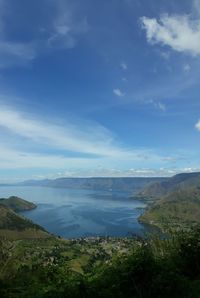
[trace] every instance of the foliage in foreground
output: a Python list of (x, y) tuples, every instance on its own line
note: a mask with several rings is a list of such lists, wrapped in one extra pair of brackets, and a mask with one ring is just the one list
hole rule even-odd
[(44, 267), (37, 265), (33, 265), (32, 268), (25, 266), (19, 269), (16, 275), (1, 281), (1, 297), (53, 297), (71, 297), (75, 298), (82, 297), (95, 298), (106, 297), (115, 297), (122, 298), (126, 297), (147, 298), (155, 298), (159, 297), (166, 298), (172, 297), (183, 298), (196, 298), (200, 297), (200, 229), (196, 228), (188, 233), (182, 233), (167, 239), (161, 240), (157, 239), (146, 241), (141, 241), (141, 245), (130, 254), (116, 258), (110, 263), (101, 265), (93, 268), (92, 272), (83, 275), (72, 272), (69, 268), (64, 268), (58, 265), (51, 265)]

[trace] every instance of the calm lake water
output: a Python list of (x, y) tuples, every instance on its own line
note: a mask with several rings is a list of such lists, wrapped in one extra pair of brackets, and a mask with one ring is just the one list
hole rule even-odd
[(39, 224), (52, 233), (67, 238), (71, 238), (91, 236), (119, 236), (142, 235), (146, 230), (144, 226), (138, 223), (137, 218), (142, 213), (145, 206), (143, 203), (129, 198), (130, 193), (120, 192), (112, 192), (91, 190), (73, 189), (65, 189), (30, 186), (22, 187), (12, 187), (2, 186), (0, 189), (0, 197), (8, 197), (12, 195), (18, 196), (26, 200), (36, 203), (38, 207), (34, 210), (22, 213), (28, 218)]

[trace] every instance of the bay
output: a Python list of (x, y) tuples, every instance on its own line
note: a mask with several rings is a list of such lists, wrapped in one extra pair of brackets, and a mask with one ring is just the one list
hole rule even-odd
[(76, 238), (94, 236), (102, 236), (125, 237), (133, 235), (143, 235), (146, 231), (146, 227), (138, 222), (138, 218), (145, 208), (145, 203), (129, 198), (130, 194), (131, 193), (94, 190), (76, 189), (53, 188), (33, 186), (0, 186), (0, 197), (8, 197), (14, 195), (37, 204), (37, 208), (31, 211), (23, 212), (23, 215), (32, 220), (36, 223), (42, 226), (51, 233), (67, 238)]

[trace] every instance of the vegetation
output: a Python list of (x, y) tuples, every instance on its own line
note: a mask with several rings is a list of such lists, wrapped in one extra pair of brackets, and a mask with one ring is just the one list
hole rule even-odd
[(190, 188), (190, 189), (179, 191), (174, 192), (157, 201), (147, 209), (145, 213), (141, 215), (139, 219), (141, 222), (155, 225), (163, 229), (169, 228), (186, 227), (186, 228), (200, 223), (200, 188)]
[(7, 199), (0, 199), (0, 205), (2, 205), (11, 209), (15, 211), (16, 212), (31, 210), (36, 208), (37, 206), (35, 204), (28, 201), (27, 201), (15, 196), (12, 196)]
[(155, 183), (145, 188), (138, 194), (138, 198), (141, 198), (145, 200), (147, 204), (147, 208), (143, 214), (139, 217), (139, 221), (146, 224), (150, 224), (158, 227), (164, 230), (182, 228), (180, 229), (187, 228), (200, 223), (200, 173), (189, 173), (185, 174), (179, 174), (174, 176), (170, 178), (165, 181)]
[[(12, 241), (2, 241), (0, 246), (1, 262), (0, 280), (1, 286), (1, 297), (74, 297), (72, 298), (81, 297), (115, 297), (124, 298), (128, 297), (145, 298), (167, 298), (171, 297), (184, 298), (196, 298), (200, 297), (200, 229), (196, 228), (187, 233), (183, 232), (166, 239), (161, 240), (156, 238), (149, 240), (113, 239), (109, 238), (99, 239), (83, 239), (67, 241), (56, 239)], [(115, 251), (110, 254), (108, 252), (113, 249)], [(127, 249), (124, 252), (123, 247)]]
[(36, 224), (22, 216), (16, 213), (15, 211), (21, 211), (30, 210), (36, 208), (36, 205), (27, 201), (21, 199), (17, 197), (11, 197), (8, 199), (0, 199), (0, 236), (9, 239), (44, 238), (51, 236), (40, 226)]

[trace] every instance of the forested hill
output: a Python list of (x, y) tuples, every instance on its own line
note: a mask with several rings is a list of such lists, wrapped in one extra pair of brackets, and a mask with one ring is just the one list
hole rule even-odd
[(155, 201), (154, 204), (149, 206), (145, 212), (141, 215), (139, 219), (141, 222), (156, 225), (162, 229), (177, 228), (188, 228), (193, 225), (200, 224), (200, 188), (194, 187), (195, 188), (190, 188), (173, 192), (164, 197), (159, 200)]
[(139, 196), (146, 199), (147, 202), (149, 202), (148, 206), (145, 212), (141, 215), (139, 219), (141, 222), (155, 225), (161, 228), (161, 229), (190, 227), (191, 225), (195, 225), (200, 223), (200, 174), (198, 171), (197, 173), (179, 174), (165, 181), (159, 182), (152, 184), (139, 193), (138, 197)]

